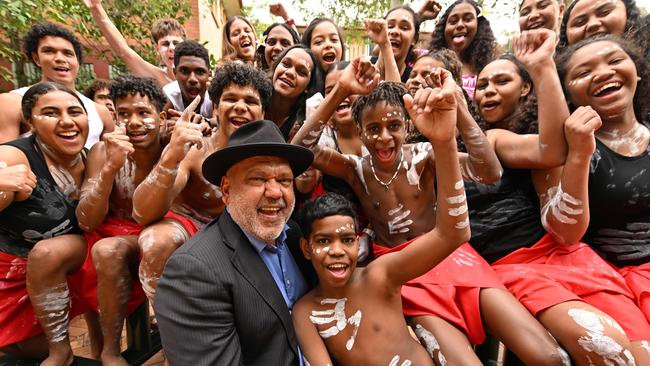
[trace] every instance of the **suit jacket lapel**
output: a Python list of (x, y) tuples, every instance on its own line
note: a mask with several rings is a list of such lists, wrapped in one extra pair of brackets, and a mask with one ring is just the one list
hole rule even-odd
[(221, 216), (219, 220), (219, 226), (223, 235), (223, 242), (234, 251), (231, 260), (236, 270), (250, 283), (279, 318), (284, 328), (289, 342), (294, 353), (298, 356), (297, 349), (298, 345), (289, 311), (283, 297), (267, 267), (239, 227), (232, 219), (226, 210)]

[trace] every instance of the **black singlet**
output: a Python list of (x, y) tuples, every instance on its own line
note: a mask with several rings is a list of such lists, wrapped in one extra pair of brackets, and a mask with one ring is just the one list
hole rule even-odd
[(504, 168), (503, 176), (499, 182), (489, 185), (466, 181), (465, 184), (471, 229), (471, 236), (470, 243), (487, 261), (491, 263), (522, 247), (530, 247), (542, 238), (545, 232), (541, 223), (539, 203), (537, 195), (533, 186), (529, 170), (518, 170)]
[(29, 162), (31, 170), (35, 175), (37, 180), (35, 188), (27, 200), (20, 202), (14, 202), (0, 212), (0, 251), (18, 256), (25, 257), (38, 241), (65, 234), (80, 233), (75, 212), (78, 201), (74, 200), (62, 193), (48, 170), (43, 154), (35, 146), (35, 136), (30, 137), (18, 139), (4, 144), (18, 148), (25, 154)]
[(613, 151), (596, 138), (596, 149), (591, 161), (589, 180), (589, 205), (591, 221), (583, 241), (589, 244), (607, 259), (617, 266), (636, 265), (648, 262), (650, 258), (650, 147), (641, 155), (634, 157), (623, 156)]

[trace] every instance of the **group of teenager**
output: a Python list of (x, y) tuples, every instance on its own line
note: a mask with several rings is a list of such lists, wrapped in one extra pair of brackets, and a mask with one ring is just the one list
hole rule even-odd
[[(153, 303), (169, 364), (422, 365), (481, 365), (472, 348), (492, 333), (526, 365), (650, 365), (650, 19), (644, 19), (634, 0), (521, 0), (518, 8), (520, 34), (513, 39), (511, 52), (503, 53), (480, 6), (474, 0), (457, 0), (443, 9), (436, 1), (428, 0), (418, 12), (406, 5), (390, 9), (383, 19), (364, 20), (368, 36), (375, 46), (374, 56), (345, 61), (345, 36), (333, 19), (317, 18), (300, 34), (282, 4), (270, 8), (286, 22), (271, 24), (259, 38), (248, 19), (234, 16), (224, 25), (222, 57), (212, 71), (208, 51), (201, 43), (188, 39), (182, 26), (172, 18), (156, 21), (151, 30), (160, 65), (152, 65), (135, 52), (113, 24), (99, 0), (84, 0), (114, 55), (125, 63), (131, 74), (94, 82), (84, 95), (74, 87), (84, 50), (74, 33), (57, 24), (35, 24), (23, 37), (24, 56), (41, 69), (41, 82), (0, 95), (0, 343), (0, 352), (26, 358), (44, 358), (42, 365), (69, 365), (74, 360), (67, 329), (71, 318), (83, 314), (91, 336), (93, 356), (107, 365), (126, 365), (119, 351), (124, 319), (147, 299)], [(232, 304), (199, 302), (201, 296), (217, 296), (213, 292), (237, 293), (236, 281), (199, 278), (200, 266), (176, 251), (189, 245), (229, 245), (224, 238), (207, 244), (199, 236), (224, 220), (233, 220), (264, 262), (282, 300), (273, 312), (293, 318), (289, 340), (300, 345), (285, 361), (272, 361), (263, 344), (251, 345), (241, 334), (265, 333), (269, 329), (239, 329), (232, 318), (213, 321), (216, 313), (236, 313)], [(249, 165), (243, 185), (265, 192), (261, 200), (242, 208), (250, 198), (237, 196), (231, 172), (239, 159), (244, 162), (267, 155), (291, 163), (288, 176), (273, 159), (264, 162), (268, 172)], [(286, 210), (300, 227), (299, 247), (293, 256), (280, 254), (271, 265), (263, 246), (276, 253), (286, 234), (257, 235), (268, 222), (297, 225), (281, 214)], [(437, 22), (427, 48), (418, 48), (421, 22)], [(282, 277), (299, 261), (312, 262), (298, 282)], [(207, 350), (240, 341), (235, 358)], [(199, 280), (206, 289), (199, 295), (183, 291)], [(247, 140), (259, 145), (254, 154), (242, 147)], [(190, 336), (193, 330), (210, 333), (211, 338)]]

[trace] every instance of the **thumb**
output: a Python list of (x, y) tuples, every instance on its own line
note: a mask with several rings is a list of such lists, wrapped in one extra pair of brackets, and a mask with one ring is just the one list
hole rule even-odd
[(404, 94), (403, 97), (405, 108), (412, 122), (416, 120), (416, 111), (414, 107), (414, 101), (413, 97), (409, 94)]

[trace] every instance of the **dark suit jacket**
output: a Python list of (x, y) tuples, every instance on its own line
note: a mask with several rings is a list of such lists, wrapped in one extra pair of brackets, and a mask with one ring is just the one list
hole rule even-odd
[[(288, 308), (268, 269), (244, 234), (226, 211), (221, 217), (204, 227), (170, 257), (158, 285), (154, 304), (163, 346), (171, 366), (226, 365), (299, 365), (298, 345)], [(301, 270), (313, 270), (298, 249), (299, 231), (295, 225), (290, 225), (286, 240)]]

